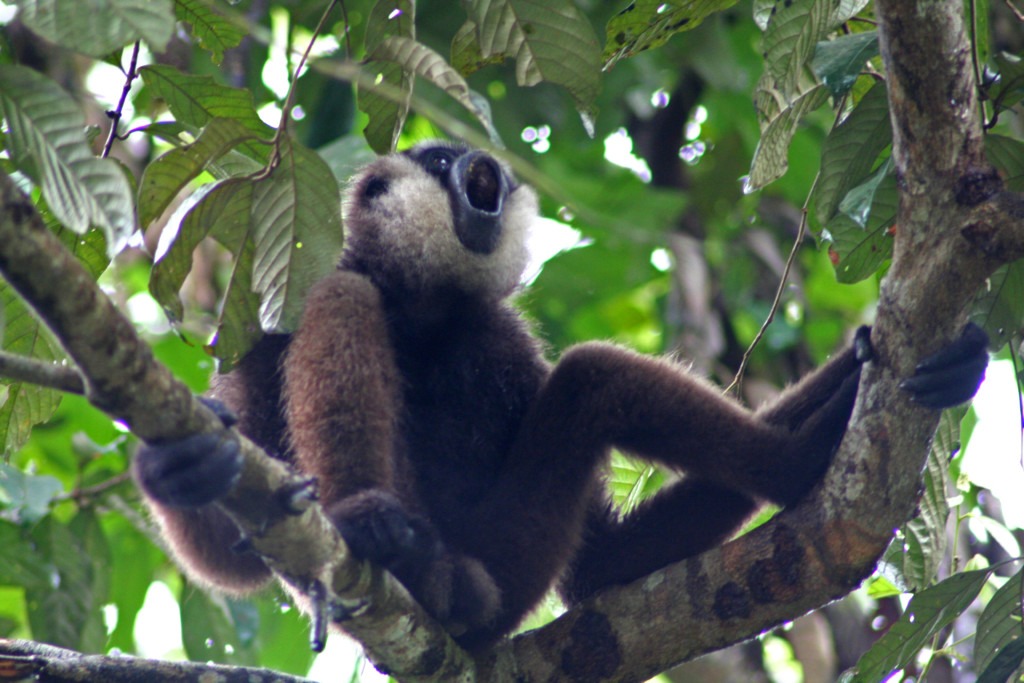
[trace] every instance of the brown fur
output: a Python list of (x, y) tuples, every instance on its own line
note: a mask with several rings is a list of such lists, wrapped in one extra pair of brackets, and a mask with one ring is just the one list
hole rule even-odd
[[(785, 505), (800, 499), (823, 472), (846, 426), (860, 370), (852, 350), (841, 353), (762, 412), (752, 413), (672, 363), (596, 342), (569, 349), (553, 369), (518, 313), (506, 301), (524, 264), (523, 236), (537, 208), (530, 189), (510, 182), (501, 220), (501, 239), (493, 253), (470, 253), (451, 235), (451, 196), (415, 149), (412, 154), (383, 158), (359, 175), (347, 205), (348, 247), (340, 268), (311, 291), (300, 328), (291, 340), (266, 339), (235, 372), (218, 380), (213, 393), (241, 415), (241, 431), (317, 478), (323, 504), (355, 551), (384, 564), (467, 646), (482, 645), (508, 632), (556, 584), (568, 601), (578, 600), (605, 586), (627, 582), (726, 540), (764, 499)], [(178, 551), (197, 573), (226, 588), (247, 589), (267, 575), (255, 561), (227, 550), (235, 534), (209, 510), (179, 514), (163, 508), (161, 514)], [(687, 474), (621, 520), (611, 508), (600, 475), (613, 446)]]

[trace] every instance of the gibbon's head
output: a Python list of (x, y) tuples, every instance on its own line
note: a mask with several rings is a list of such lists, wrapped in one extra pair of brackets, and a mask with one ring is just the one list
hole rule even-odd
[(406, 296), (452, 291), (492, 298), (506, 297), (516, 286), (528, 260), (526, 238), (529, 227), (539, 214), (536, 196), (528, 186), (517, 184), (506, 167), (489, 154), (460, 144), (428, 141), (403, 152), (380, 158), (359, 172), (347, 192), (345, 206), (346, 247), (342, 265), (367, 275), (383, 290)]

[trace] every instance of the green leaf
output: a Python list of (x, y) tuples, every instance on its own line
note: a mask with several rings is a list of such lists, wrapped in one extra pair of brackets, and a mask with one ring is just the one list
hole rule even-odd
[(879, 50), (877, 35), (877, 31), (866, 32), (841, 36), (831, 41), (822, 41), (817, 44), (811, 64), (811, 68), (817, 76), (829, 89), (834, 99), (842, 97), (851, 89), (868, 61), (878, 54)]
[(900, 620), (861, 657), (852, 680), (858, 683), (875, 683), (886, 679), (893, 671), (905, 667), (914, 662), (919, 650), (927, 644), (933, 636), (959, 616), (976, 598), (990, 575), (991, 569), (982, 569), (956, 574), (930, 588), (917, 593), (908, 605)]
[(357, 88), (358, 108), (368, 115), (369, 120), (363, 132), (364, 136), (371, 148), (379, 154), (387, 154), (394, 150), (408, 113), (410, 99), (414, 88), (413, 66), (373, 55), (387, 39), (399, 37), (412, 41), (415, 37), (415, 7), (411, 0), (378, 0), (372, 9), (367, 24), (365, 44), (369, 62), (365, 68), (373, 77), (374, 84), (383, 83), (401, 95), (398, 101), (370, 87), (359, 84)]
[(0, 106), (10, 128), (10, 148), (16, 165), (41, 186), (43, 195), (55, 217), (65, 226), (81, 234), (91, 226), (101, 227), (106, 234), (109, 254), (119, 253), (135, 228), (131, 187), (121, 169), (111, 160), (94, 157), (84, 137), (85, 119), (74, 100), (51, 80), (27, 68), (0, 65)]
[(281, 160), (270, 177), (256, 185), (253, 199), (254, 241), (253, 290), (261, 295), (260, 320), (265, 331), (292, 331), (296, 329), (306, 293), (311, 286), (333, 269), (341, 252), (342, 236), (339, 187), (326, 163), (315, 153), (284, 138), (281, 147)]
[(669, 3), (653, 0), (635, 0), (613, 17), (606, 26), (606, 41), (602, 57), (608, 69), (619, 60), (662, 45), (674, 35), (697, 27), (711, 14), (727, 9), (736, 4), (737, 0), (679, 0)]
[(1024, 639), (1017, 639), (1003, 647), (976, 679), (976, 683), (1006, 683), (1012, 680), (1011, 676), (1017, 671), (1024, 660)]
[(183, 643), (190, 659), (201, 661), (212, 661), (225, 664), (254, 666), (258, 664), (258, 656), (249, 643), (244, 641), (230, 605), (230, 600), (221, 595), (211, 595), (185, 583), (180, 604)]
[(891, 258), (893, 241), (890, 231), (895, 222), (899, 199), (894, 175), (890, 173), (884, 176), (873, 191), (871, 207), (864, 228), (845, 214), (837, 213), (822, 232), (822, 237), (832, 242), (830, 253), (836, 272), (837, 279), (844, 283), (858, 282), (876, 272), (887, 259)]
[(569, 92), (589, 134), (593, 135), (594, 102), (600, 90), (602, 61), (597, 38), (588, 20), (570, 0), (475, 0), (468, 9), (469, 17), (476, 27), (478, 43), (483, 60), (499, 56), (515, 60), (516, 81), (521, 86), (532, 86), (544, 81), (561, 86)]
[(814, 55), (817, 43), (825, 37), (830, 29), (831, 17), (835, 7), (835, 0), (793, 0), (782, 5), (777, 5), (765, 32), (762, 47), (765, 60), (765, 70), (774, 78), (775, 86), (787, 98), (806, 90), (814, 80), (807, 76), (807, 67)]
[(989, 91), (989, 98), (994, 102), (997, 113), (1009, 108), (1024, 99), (1024, 59), (1017, 55), (1000, 52), (993, 57), (1000, 79), (992, 85)]
[(159, 217), (188, 183), (202, 173), (209, 163), (244, 141), (255, 137), (253, 133), (235, 119), (214, 118), (204, 127), (195, 142), (167, 152), (148, 165), (144, 171), (139, 187), (139, 219), (143, 229)]
[[(140, 75), (147, 86), (152, 89), (154, 96), (164, 100), (177, 121), (190, 127), (195, 131), (203, 129), (215, 118), (234, 119), (260, 139), (270, 140), (275, 131), (261, 120), (254, 106), (251, 92), (244, 89), (227, 87), (216, 82), (212, 77), (184, 74), (172, 67), (161, 65), (150, 65), (140, 69)], [(268, 145), (250, 141), (239, 146), (239, 150), (251, 158), (263, 163), (269, 160), (271, 151)]]
[(180, 318), (181, 306), (176, 293), (191, 268), (191, 251), (209, 234), (233, 253), (236, 260), (222, 312), (214, 352), (229, 365), (241, 358), (261, 332), (292, 332), (297, 325), (307, 290), (317, 281), (332, 270), (341, 251), (342, 238), (339, 185), (325, 162), (315, 153), (285, 137), (281, 138), (281, 159), (270, 174), (256, 180), (233, 178), (203, 190), (202, 196), (184, 212), (178, 231), (169, 233), (169, 245), (162, 244), (152, 271), (150, 291), (174, 319)]
[(101, 530), (90, 513), (80, 512), (69, 528), (48, 515), (33, 531), (32, 536), (39, 553), (46, 560), (49, 582), (26, 588), (26, 604), (33, 637), (44, 642), (85, 652), (102, 652), (105, 644), (105, 629), (100, 608), (106, 602), (105, 579), (99, 574), (106, 574), (109, 552)]
[(145, 40), (157, 54), (165, 50), (174, 30), (174, 16), (172, 10), (172, 0), (92, 0), (88, 2), (70, 2), (63, 0), (18, 0), (19, 18), (32, 30), (45, 39), (62, 47), (94, 57), (101, 58), (137, 40)]
[(1024, 142), (1013, 138), (993, 134), (985, 136), (985, 151), (988, 159), (1000, 172), (1004, 180), (1007, 190), (1019, 192), (1024, 191)]
[(765, 75), (755, 97), (758, 110), (762, 117), (761, 136), (753, 156), (750, 173), (745, 188), (748, 192), (762, 188), (785, 174), (788, 168), (788, 158), (789, 145), (800, 121), (810, 112), (815, 110), (827, 101), (828, 90), (822, 86), (816, 86), (792, 99), (787, 99), (780, 92), (770, 85), (771, 79)]
[(233, 23), (212, 9), (207, 3), (200, 0), (175, 0), (175, 14), (178, 20), (191, 26), (191, 32), (201, 48), (210, 52), (212, 61), (216, 64), (221, 64), (224, 51), (239, 45), (246, 33)]
[(1009, 341), (1024, 320), (1024, 260), (1019, 260), (1001, 267), (987, 279), (986, 286), (978, 295), (969, 314), (970, 319), (985, 329), (990, 338), (990, 348), (997, 349)]
[(902, 575), (904, 588), (912, 592), (925, 588), (933, 582), (944, 560), (947, 542), (946, 525), (950, 511), (946, 496), (949, 484), (949, 473), (948, 464), (951, 457), (959, 448), (960, 421), (966, 412), (965, 408), (944, 411), (930, 451), (923, 477), (924, 491), (919, 503), (917, 516), (906, 523), (903, 528), (903, 543), (898, 544), (898, 556), (889, 560), (902, 560)]
[[(974, 646), (975, 670), (982, 671), (993, 668), (992, 681), (1006, 681), (1006, 677), (996, 679), (994, 665), (1001, 656), (1015, 665), (1006, 674), (1011, 673), (1024, 656), (1024, 652), (1021, 648), (1024, 643), (1024, 613), (1022, 613), (1022, 597), (1024, 593), (1024, 569), (1021, 569), (1000, 588), (992, 596), (978, 620)], [(1011, 654), (1006, 654), (1007, 650), (1012, 648)], [(1006, 665), (1001, 662), (1001, 668), (1005, 669)]]
[(830, 132), (822, 147), (819, 177), (813, 196), (816, 208), (815, 216), (823, 226), (832, 219), (841, 202), (850, 190), (867, 177), (880, 153), (891, 143), (891, 126), (889, 121), (887, 96), (884, 84), (877, 84), (865, 94), (845, 120)]
[(44, 587), (49, 583), (50, 575), (46, 561), (41, 555), (39, 549), (29, 537), (25, 529), (4, 519), (0, 519), (0, 545), (3, 549), (3, 561), (0, 561), (0, 585), (17, 586), (36, 589)]
[(7, 511), (5, 515), (23, 523), (36, 522), (48, 513), (53, 498), (64, 491), (63, 484), (57, 478), (47, 475), (32, 475), (23, 473), (12, 466), (0, 462), (0, 507)]
[(502, 63), (505, 58), (503, 54), (494, 54), (488, 57), (483, 56), (477, 37), (477, 26), (472, 20), (467, 20), (453, 36), (451, 44), (451, 66), (463, 75), (467, 76), (484, 67)]
[(462, 76), (451, 67), (439, 54), (427, 47), (410, 39), (402, 37), (389, 37), (380, 43), (370, 56), (370, 60), (393, 62), (401, 67), (404, 72), (412, 72), (441, 89), (475, 116), (488, 132), (491, 138), (495, 139), (497, 135), (490, 118), (489, 112), (481, 107)]
[(883, 182), (892, 175), (892, 162), (889, 158), (870, 176), (859, 185), (849, 190), (840, 202), (839, 207), (839, 212), (850, 219), (861, 228), (866, 228), (869, 221), (874, 200)]

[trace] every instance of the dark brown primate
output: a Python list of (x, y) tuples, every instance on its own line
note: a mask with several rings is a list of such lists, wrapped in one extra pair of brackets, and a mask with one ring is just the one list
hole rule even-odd
[[(215, 379), (212, 395), (237, 414), (239, 429), (267, 450), (316, 478), (322, 503), (354, 554), (386, 566), (465, 646), (480, 646), (508, 633), (553, 585), (572, 603), (607, 585), (625, 583), (729, 539), (763, 500), (790, 506), (820, 478), (845, 430), (857, 390), (861, 364), (871, 355), (866, 327), (857, 342), (758, 412), (751, 412), (674, 364), (601, 343), (576, 345), (551, 366), (519, 313), (505, 300), (516, 288), (526, 261), (525, 234), (538, 213), (536, 197), (491, 156), (456, 145), (430, 143), (372, 162), (355, 180), (346, 200), (347, 247), (338, 269), (310, 291), (300, 329), (292, 336), (266, 336), (233, 373)], [(214, 435), (143, 447), (136, 458), (136, 475), (180, 560), (193, 576), (228, 591), (243, 592), (261, 586), (271, 574), (256, 556), (232, 553), (238, 533), (211, 502), (229, 489), (238, 473), (238, 455)], [(937, 409), (971, 398), (987, 364), (984, 333), (972, 325), (959, 340), (926, 363), (907, 387), (915, 400)], [(685, 477), (622, 518), (611, 507), (600, 476), (612, 446), (685, 473)]]

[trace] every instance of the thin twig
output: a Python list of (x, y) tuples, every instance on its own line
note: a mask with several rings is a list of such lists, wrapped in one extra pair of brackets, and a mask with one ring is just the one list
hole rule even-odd
[[(798, 250), (802, 243), (806, 230), (808, 208), (805, 204), (802, 211), (797, 235), (787, 260), (769, 312), (766, 318), (754, 339), (744, 353), (739, 367), (731, 383), (725, 388), (724, 393), (728, 393), (735, 388), (738, 394), (741, 384), (743, 375), (754, 350), (758, 345), (766, 332), (767, 328), (773, 321), (776, 314), (792, 268)], [(813, 187), (809, 195), (813, 193)]]
[(108, 116), (112, 121), (110, 130), (101, 156), (104, 158), (108, 157), (114, 141), (117, 136), (117, 130), (123, 113), (123, 109), (125, 104), (133, 82), (137, 75), (137, 65), (140, 46), (140, 42), (136, 41), (134, 45), (131, 60), (128, 70), (125, 74), (125, 81), (117, 107), (113, 110), (107, 112)]
[(1004, 0), (1006, 4), (1011, 11), (1016, 17), (1019, 21), (1024, 22), (1024, 13), (1020, 10), (1013, 4), (1012, 0)]
[(71, 367), (35, 360), (19, 355), (0, 351), (0, 378), (19, 382), (23, 382), (68, 393), (83, 395), (85, 390), (84, 383), (78, 371)]
[(56, 502), (62, 502), (68, 500), (74, 500), (79, 501), (97, 496), (130, 480), (132, 473), (125, 471), (109, 479), (89, 487), (80, 488), (58, 495), (52, 499)]

